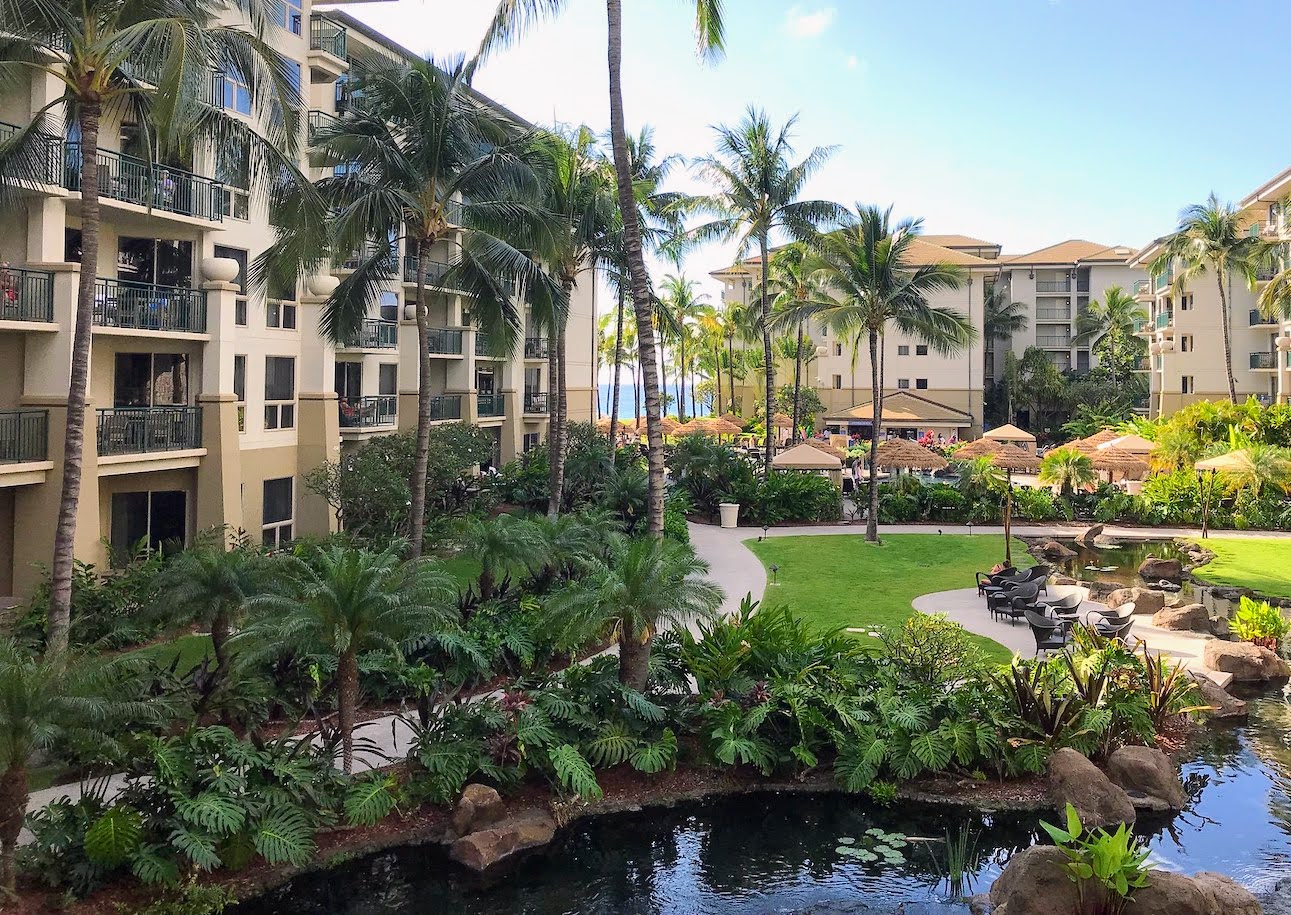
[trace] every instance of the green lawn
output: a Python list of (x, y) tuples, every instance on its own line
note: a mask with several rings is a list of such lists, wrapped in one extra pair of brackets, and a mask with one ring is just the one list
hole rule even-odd
[(199, 664), (205, 656), (212, 653), (212, 644), (209, 635), (190, 634), (179, 637), (171, 641), (154, 644), (133, 652), (138, 656), (150, 656), (163, 666), (169, 666), (178, 654), (180, 659), (175, 671), (181, 674), (186, 673)]
[[(859, 536), (842, 535), (777, 537), (746, 543), (768, 568), (767, 601), (782, 603), (825, 628), (898, 625), (912, 613), (911, 600), (923, 594), (972, 586), (975, 571), (988, 570), (1003, 557), (1000, 536), (955, 536), (931, 534), (896, 534), (883, 536), (881, 545), (868, 544)], [(992, 660), (1007, 661), (1012, 653), (989, 638), (973, 636)], [(1015, 563), (1031, 565), (1030, 558), (1020, 542), (1013, 549)], [(771, 564), (779, 565), (778, 585), (771, 586)]]
[(460, 587), (464, 587), (477, 581), (481, 570), (481, 564), (477, 558), (459, 555), (438, 560), (444, 568), (458, 583)]
[(1196, 570), (1196, 576), (1212, 584), (1250, 588), (1269, 596), (1291, 597), (1291, 540), (1270, 538), (1246, 539), (1213, 538), (1198, 542), (1216, 554), (1214, 560)]

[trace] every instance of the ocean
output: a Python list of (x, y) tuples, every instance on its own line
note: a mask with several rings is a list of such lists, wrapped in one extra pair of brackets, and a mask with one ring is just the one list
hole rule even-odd
[[(626, 382), (620, 384), (619, 419), (634, 419), (636, 414), (634, 404), (634, 391), (630, 374), (625, 373)], [(600, 416), (609, 416), (611, 406), (613, 385), (609, 383), (599, 385)], [(672, 399), (666, 413), (677, 414), (676, 398), (678, 394), (678, 387), (674, 384), (666, 386), (667, 393)], [(688, 418), (692, 415), (689, 384), (687, 385), (685, 411)], [(710, 415), (710, 410), (702, 403), (697, 402), (698, 416)], [(642, 416), (644, 416), (644, 401), (642, 393), (641, 408)]]

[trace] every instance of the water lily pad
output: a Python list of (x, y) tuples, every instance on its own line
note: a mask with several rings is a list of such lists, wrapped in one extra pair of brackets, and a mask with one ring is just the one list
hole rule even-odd
[(871, 827), (865, 831), (865, 834), (874, 837), (882, 837), (885, 833), (881, 828), (875, 827)]
[(856, 841), (854, 837), (842, 836), (844, 837), (839, 837), (838, 842), (843, 845), (854, 845)]

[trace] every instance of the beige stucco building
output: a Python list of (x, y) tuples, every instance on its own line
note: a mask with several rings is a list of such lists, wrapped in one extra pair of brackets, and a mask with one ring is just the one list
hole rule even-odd
[[(200, 529), (228, 523), (272, 543), (336, 529), (336, 518), (324, 501), (301, 484), (304, 473), (368, 439), (415, 426), (418, 359), (411, 269), (385, 289), (358, 339), (340, 349), (324, 344), (318, 329), (321, 304), (337, 282), (334, 276), (313, 277), (270, 298), (250, 292), (244, 281), (247, 266), (273, 238), (264, 201), (235, 169), (196, 150), (192, 161), (148, 164), (139, 129), (118, 115), (105, 117), (100, 134), (101, 231), (77, 546), (77, 557), (100, 565), (138, 540), (189, 542)], [(75, 168), (76, 136), (48, 136), (48, 173), (0, 218), (0, 394), (0, 594), (27, 594), (38, 579), (37, 563), (49, 563), (61, 483), (64, 428), (80, 255), (81, 203)], [(430, 297), (437, 421), (467, 421), (495, 431), (497, 460), (507, 461), (545, 438), (546, 344), (530, 330), (515, 353), (499, 357), (471, 324), (469, 296), (434, 284)], [(349, 57), (359, 44), (395, 57), (409, 53), (341, 12), (314, 13), (307, 0), (287, 0), (267, 38), (299, 74), (312, 122), (342, 110), (349, 96)], [(571, 420), (590, 420), (595, 406), (594, 282), (588, 272), (571, 302), (568, 369)], [(0, 93), (0, 140), (63, 92), (53, 76), (37, 75), (25, 87)], [(235, 118), (250, 113), (245, 94), (228, 75), (213, 74), (212, 100)], [(446, 244), (429, 272), (435, 284), (454, 252)]]

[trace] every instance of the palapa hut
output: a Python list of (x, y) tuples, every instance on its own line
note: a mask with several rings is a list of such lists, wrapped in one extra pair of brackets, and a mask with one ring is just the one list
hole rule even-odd
[(1112, 447), (1096, 448), (1089, 455), (1093, 467), (1096, 471), (1108, 473), (1108, 482), (1113, 483), (1115, 474), (1120, 474), (1122, 479), (1142, 479), (1149, 469), (1149, 464), (1138, 455)]
[(1004, 514), (1005, 562), (1011, 565), (1012, 497), (1012, 473), (1016, 471), (1032, 473), (1039, 469), (1040, 460), (1037, 456), (1014, 445), (1006, 443), (998, 446), (989, 456), (991, 463), (995, 466), (1006, 471), (1006, 494)]
[(949, 462), (942, 456), (916, 443), (903, 439), (890, 439), (879, 444), (876, 462), (879, 469), (899, 469), (933, 471), (944, 469), (949, 466)]
[(1021, 450), (1034, 453), (1036, 449), (1036, 437), (1030, 433), (1012, 424), (1006, 424), (984, 433), (983, 438), (1003, 444), (1015, 445)]
[(835, 485), (841, 488), (842, 482), (842, 458), (824, 449), (816, 447), (809, 443), (802, 443), (777, 454), (772, 461), (773, 468), (777, 470), (800, 470), (813, 471), (828, 475)]
[(1146, 456), (1151, 454), (1157, 447), (1156, 443), (1136, 434), (1130, 434), (1114, 438), (1097, 445), (1098, 451), (1113, 448), (1139, 456)]
[(1001, 443), (985, 438), (980, 438), (963, 446), (954, 452), (952, 456), (954, 460), (969, 460), (990, 455), (1002, 447)]

